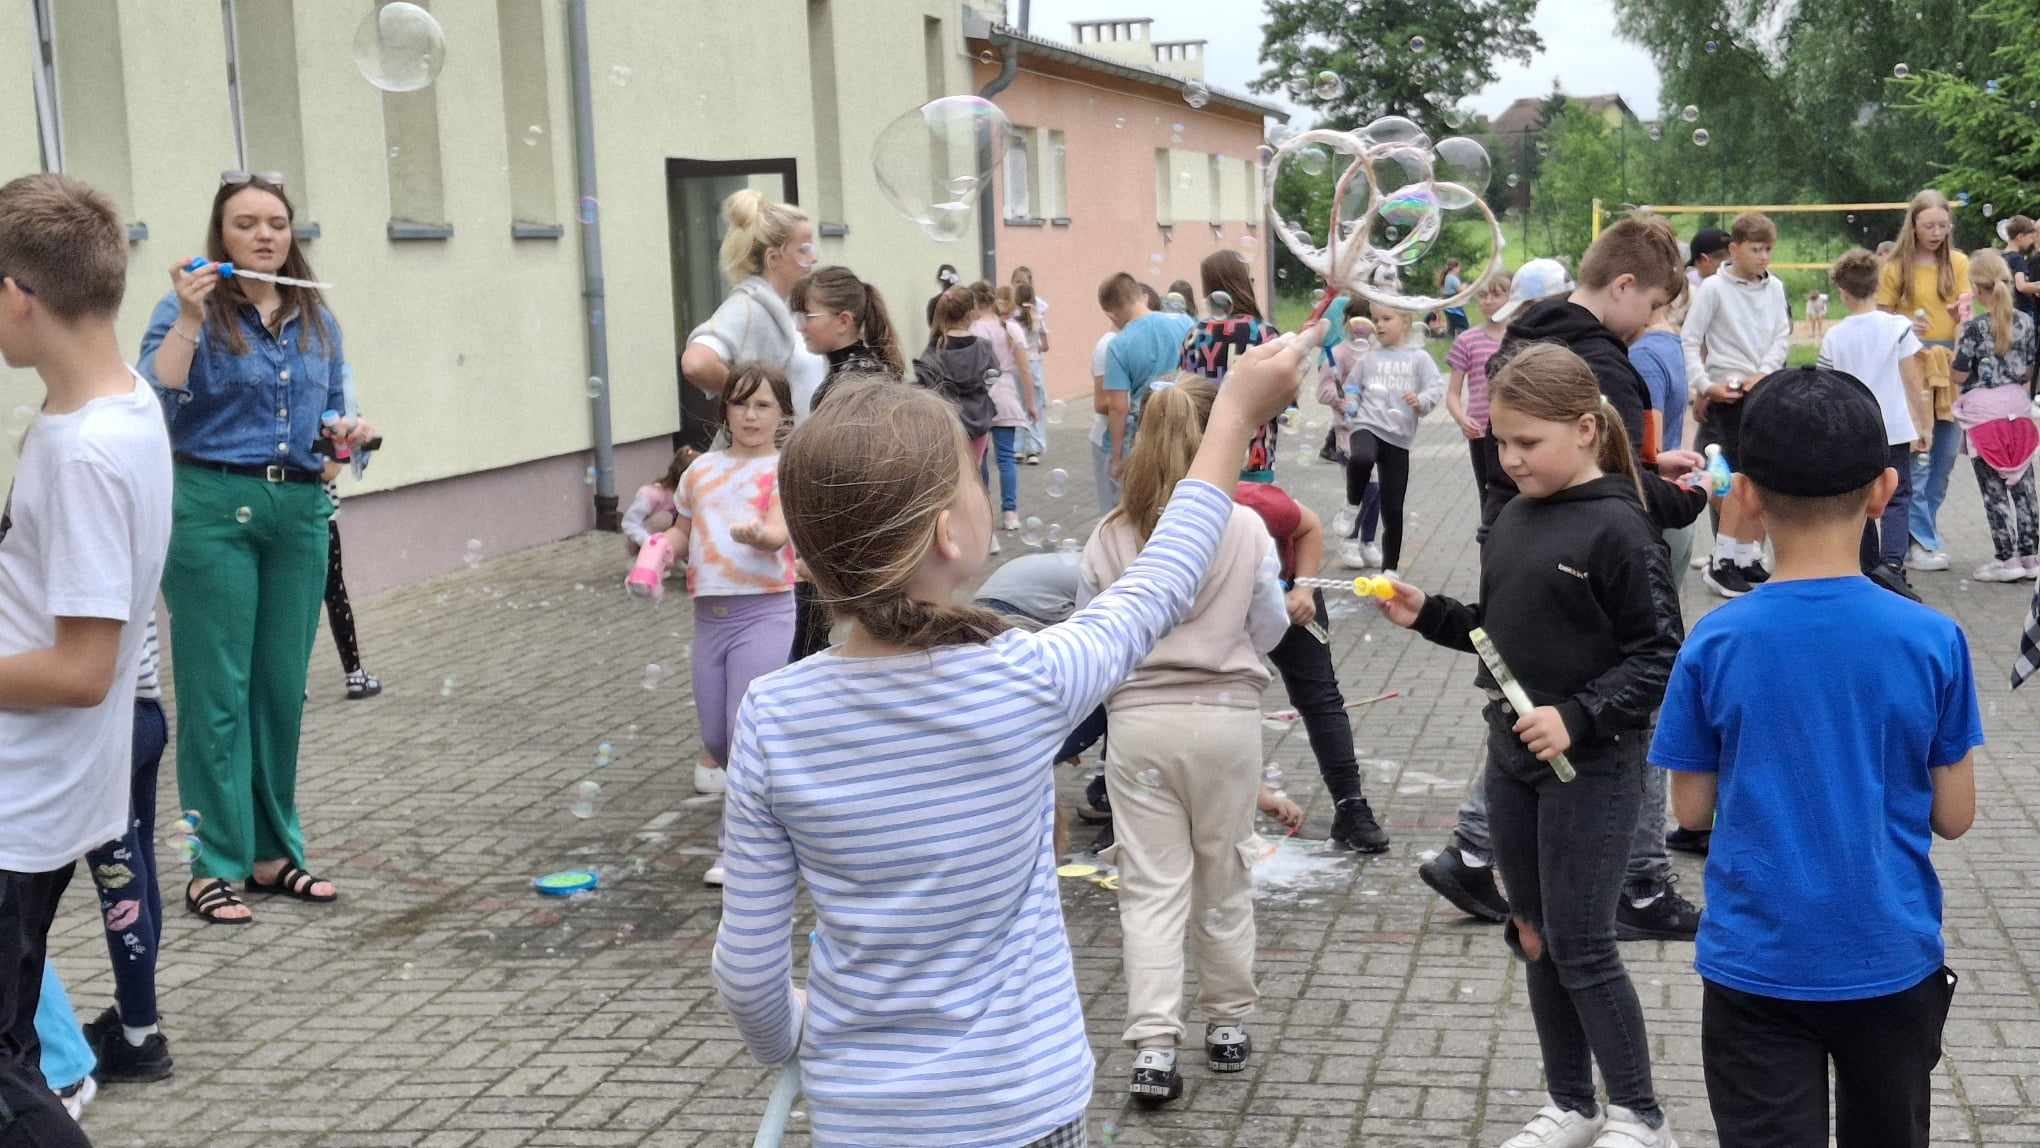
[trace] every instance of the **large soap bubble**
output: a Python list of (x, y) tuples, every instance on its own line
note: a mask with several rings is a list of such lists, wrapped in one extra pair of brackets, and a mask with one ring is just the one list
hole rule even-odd
[[(1275, 233), (1304, 264), (1324, 279), (1332, 295), (1349, 288), (1372, 302), (1394, 309), (1421, 312), (1462, 304), (1477, 293), (1482, 282), (1502, 265), (1504, 242), (1501, 226), (1484, 199), (1493, 173), (1485, 147), (1468, 137), (1452, 137), (1435, 144), (1412, 120), (1389, 115), (1351, 133), (1319, 129), (1272, 141), (1277, 151), (1265, 174), (1270, 203), (1284, 163), (1294, 158), (1314, 187), (1307, 201), (1329, 206), (1330, 225), (1322, 237), (1300, 214), (1277, 212)], [(1452, 211), (1466, 211), (1486, 221), (1487, 255), (1461, 276), (1461, 289), (1445, 298), (1406, 293), (1405, 283), (1441, 282), (1447, 272), (1444, 238)], [(1312, 170), (1330, 172), (1320, 180)]]
[(358, 26), (353, 45), (354, 62), (364, 78), (376, 87), (388, 92), (410, 92), (428, 87), (438, 76), (445, 59), (445, 38), (439, 22), (425, 9), (413, 3), (392, 2), (370, 11)]
[(989, 101), (973, 96), (952, 96), (934, 100), (896, 118), (877, 136), (871, 162), (882, 193), (901, 213), (918, 224), (929, 237), (945, 242), (958, 240), (969, 231), (978, 199), (993, 183), (993, 168), (1006, 149), (1009, 124), (1003, 112)]

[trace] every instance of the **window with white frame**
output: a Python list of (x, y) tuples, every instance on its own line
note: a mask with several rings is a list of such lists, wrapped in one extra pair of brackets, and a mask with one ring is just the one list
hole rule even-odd
[(1043, 214), (1050, 219), (1066, 219), (1069, 215), (1069, 199), (1067, 181), (1067, 147), (1065, 133), (1059, 130), (1049, 130), (1043, 185), (1045, 199)]
[(1008, 136), (1003, 168), (1005, 219), (1010, 220), (1023, 220), (1037, 218), (1035, 207), (1039, 201), (1034, 182), (1039, 163), (1035, 129), (1014, 125)]
[(38, 140), (44, 169), (75, 175), (112, 197), (123, 213), (133, 210), (132, 178), (122, 54), (120, 6), (113, 0), (68, 0), (59, 6), (51, 0), (30, 0), (29, 15), (39, 54), (32, 85), (37, 107)]
[(235, 132), (236, 166), (244, 170), (281, 173), (300, 221), (310, 219), (310, 198), (305, 176), (303, 128), (298, 82), (299, 70), (294, 7), (289, 0), (222, 0), (222, 20), (226, 38), (230, 114)]

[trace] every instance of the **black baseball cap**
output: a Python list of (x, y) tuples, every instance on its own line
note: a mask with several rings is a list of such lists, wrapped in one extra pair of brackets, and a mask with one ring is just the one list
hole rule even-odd
[(1731, 246), (1731, 238), (1726, 231), (1716, 228), (1703, 228), (1695, 234), (1689, 245), (1689, 257), (1686, 264), (1691, 267), (1702, 255), (1719, 255)]
[(1743, 402), (1740, 445), (1736, 457), (1737, 469), (1764, 490), (1797, 497), (1826, 497), (1858, 490), (1876, 480), (1890, 463), (1887, 436), (1881, 408), (1872, 392), (1854, 376), (1831, 368), (1786, 368), (1765, 376)]

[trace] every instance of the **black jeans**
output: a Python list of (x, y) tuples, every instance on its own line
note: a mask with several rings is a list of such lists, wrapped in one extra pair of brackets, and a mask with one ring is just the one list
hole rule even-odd
[(1866, 521), (1860, 547), (1860, 564), (1866, 575), (1880, 564), (1902, 571), (1909, 539), (1908, 515), (1911, 499), (1912, 455), (1909, 443), (1889, 446), (1889, 464), (1898, 476), (1897, 486), (1880, 519), (1876, 521)]
[(1404, 526), (1404, 504), (1410, 475), (1410, 455), (1408, 450), (1380, 440), (1372, 431), (1356, 428), (1351, 435), (1349, 459), (1346, 471), (1347, 502), (1359, 506), (1372, 473), (1378, 468), (1383, 526), (1383, 569), (1398, 570)]
[(158, 1023), (156, 971), (164, 921), (153, 835), (160, 763), (167, 743), (168, 725), (160, 703), (138, 698), (135, 702), (129, 828), (123, 837), (87, 853), (88, 872), (95, 883), (114, 976), (117, 1010), (125, 1026), (142, 1027)]
[(40, 1047), (35, 1028), (49, 929), (64, 891), (72, 877), (75, 863), (69, 863), (54, 871), (24, 874), (0, 869), (0, 1148), (69, 1148), (90, 1143), (50, 1089), (40, 1071)]
[(1826, 1144), (1828, 1137), (1828, 1063), (1833, 1060), (1836, 1101), (1835, 1139), (1840, 1148), (1925, 1148), (1929, 1143), (1931, 1072), (1942, 1056), (1941, 1038), (1958, 978), (1944, 966), (1910, 988), (1884, 997), (1845, 1001), (1799, 1001), (1753, 995), (1703, 979), (1702, 1050), (1707, 1091), (1722, 1148), (1786, 1148)]
[(1540, 959), (1526, 960), (1529, 1003), (1536, 1025), (1551, 1100), (1556, 1106), (1590, 1115), (1596, 1111), (1593, 1066), (1598, 1061), (1611, 1103), (1633, 1110), (1654, 1126), (1663, 1119), (1654, 1094), (1649, 1047), (1642, 1009), (1616, 945), (1615, 919), (1643, 789), (1645, 737), (1629, 732), (1567, 751), (1579, 775), (1572, 783), (1561, 782), (1548, 764), (1538, 761), (1510, 728), (1516, 718), (1504, 704), (1492, 703), (1484, 712), (1489, 726), (1486, 777), (1492, 845), (1511, 903), (1506, 942), (1522, 958), (1518, 921), (1529, 923), (1542, 938)]
[(1484, 438), (1468, 440), (1469, 451), (1475, 480), (1477, 505), (1484, 503), (1488, 487), (1489, 469), (1489, 445)]

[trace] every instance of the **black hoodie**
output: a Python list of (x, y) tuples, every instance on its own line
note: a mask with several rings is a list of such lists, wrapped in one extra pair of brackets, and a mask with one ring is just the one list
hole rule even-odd
[[(1595, 374), (1603, 394), (1622, 419), (1641, 471), (1645, 510), (1660, 529), (1680, 528), (1696, 520), (1707, 504), (1705, 491), (1682, 487), (1658, 476), (1642, 463), (1646, 414), (1651, 408), (1650, 392), (1629, 358), (1627, 346), (1590, 311), (1562, 296), (1537, 302), (1508, 325), (1503, 343), (1487, 366), (1487, 377), (1492, 380), (1521, 347), (1534, 341), (1562, 344), (1586, 361)], [(1490, 435), (1483, 440), (1488, 457), (1488, 492), (1483, 501), (1483, 527), (1491, 527), (1500, 506), (1516, 495), (1516, 486), (1500, 465), (1497, 441)]]
[[(1515, 496), (1499, 513), (1483, 546), (1479, 603), (1464, 604), (1442, 596), (1428, 596), (1413, 628), (1433, 642), (1471, 653), (1470, 629), (1482, 627), (1533, 703), (1558, 708), (1578, 754), (1588, 753), (1615, 732), (1643, 729), (1660, 704), (1683, 636), (1677, 597), (1658, 529), (1644, 516), (1631, 481), (1622, 475), (1605, 476), (1542, 498)], [(1475, 681), (1484, 688), (1494, 688), (1484, 664)]]

